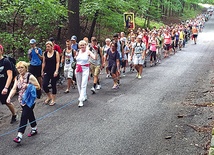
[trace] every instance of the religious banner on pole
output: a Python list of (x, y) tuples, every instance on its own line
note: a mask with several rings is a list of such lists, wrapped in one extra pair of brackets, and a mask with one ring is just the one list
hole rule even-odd
[(124, 26), (128, 29), (133, 29), (131, 30), (135, 29), (134, 14), (135, 13), (129, 12), (125, 12), (124, 15)]

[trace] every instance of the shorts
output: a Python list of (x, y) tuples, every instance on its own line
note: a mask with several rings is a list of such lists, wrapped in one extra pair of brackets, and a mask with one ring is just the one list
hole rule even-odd
[(1, 95), (2, 89), (0, 89), (1, 90), (0, 95), (0, 102), (3, 104), (7, 104), (6, 99), (7, 101), (7, 98), (9, 95), (10, 90), (8, 88), (8, 93), (6, 95), (2, 95), (2, 93)]
[(197, 38), (198, 35), (197, 34), (193, 34), (193, 38)]
[(117, 66), (115, 64), (111, 66), (108, 66), (108, 70), (109, 70), (111, 74), (116, 74), (117, 70)]
[(134, 65), (143, 65), (145, 60), (143, 59), (142, 58), (142, 54), (141, 53), (139, 54), (135, 54), (134, 57), (133, 61)]
[(73, 77), (73, 69), (71, 68), (64, 68), (64, 76), (67, 78), (72, 79)]
[(165, 50), (169, 51), (170, 47), (170, 44), (165, 44), (164, 47)]
[(29, 68), (29, 72), (35, 76), (37, 79), (37, 77), (41, 77), (41, 73), (42, 65), (38, 66), (34, 66), (30, 65)]
[(123, 60), (121, 64), (122, 68), (126, 67), (126, 64), (127, 60), (124, 60), (124, 62)]
[(92, 75), (94, 76), (98, 76), (100, 73), (100, 66), (97, 66), (93, 64), (90, 64), (90, 70)]

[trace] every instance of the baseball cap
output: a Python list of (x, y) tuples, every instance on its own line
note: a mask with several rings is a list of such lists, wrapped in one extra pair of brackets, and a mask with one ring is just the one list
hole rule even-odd
[(116, 33), (112, 36), (114, 37), (118, 37), (118, 33)]
[(36, 42), (36, 40), (35, 39), (31, 39), (30, 42), (30, 44), (35, 44)]
[(54, 37), (50, 37), (49, 40), (50, 41), (52, 42), (55, 41)]
[(0, 50), (4, 51), (3, 50), (3, 47), (0, 43)]
[(71, 38), (71, 40), (75, 40), (76, 42), (77, 38), (74, 34)]

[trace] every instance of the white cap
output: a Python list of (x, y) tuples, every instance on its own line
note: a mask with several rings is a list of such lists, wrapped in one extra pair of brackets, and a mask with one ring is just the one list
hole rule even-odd
[(30, 44), (35, 44), (36, 42), (36, 40), (35, 39), (31, 39), (30, 42)]

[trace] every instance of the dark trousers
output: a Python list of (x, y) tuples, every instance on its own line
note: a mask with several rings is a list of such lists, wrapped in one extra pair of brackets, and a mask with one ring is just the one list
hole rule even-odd
[(51, 75), (45, 74), (43, 80), (43, 88), (45, 92), (45, 93), (49, 93), (49, 89), (48, 86), (51, 79), (52, 94), (54, 94), (54, 96), (57, 92), (56, 85), (58, 78), (59, 77), (53, 77), (53, 75)]
[(35, 105), (35, 103), (30, 109), (27, 105), (23, 106), (22, 107), (22, 111), (20, 123), (18, 132), (24, 133), (27, 125), (29, 119), (29, 122), (32, 128), (35, 127), (36, 127), (37, 123), (36, 123), (34, 114), (33, 109)]
[(155, 62), (156, 60), (156, 51), (152, 51), (150, 59), (150, 61), (153, 61), (153, 58)]

